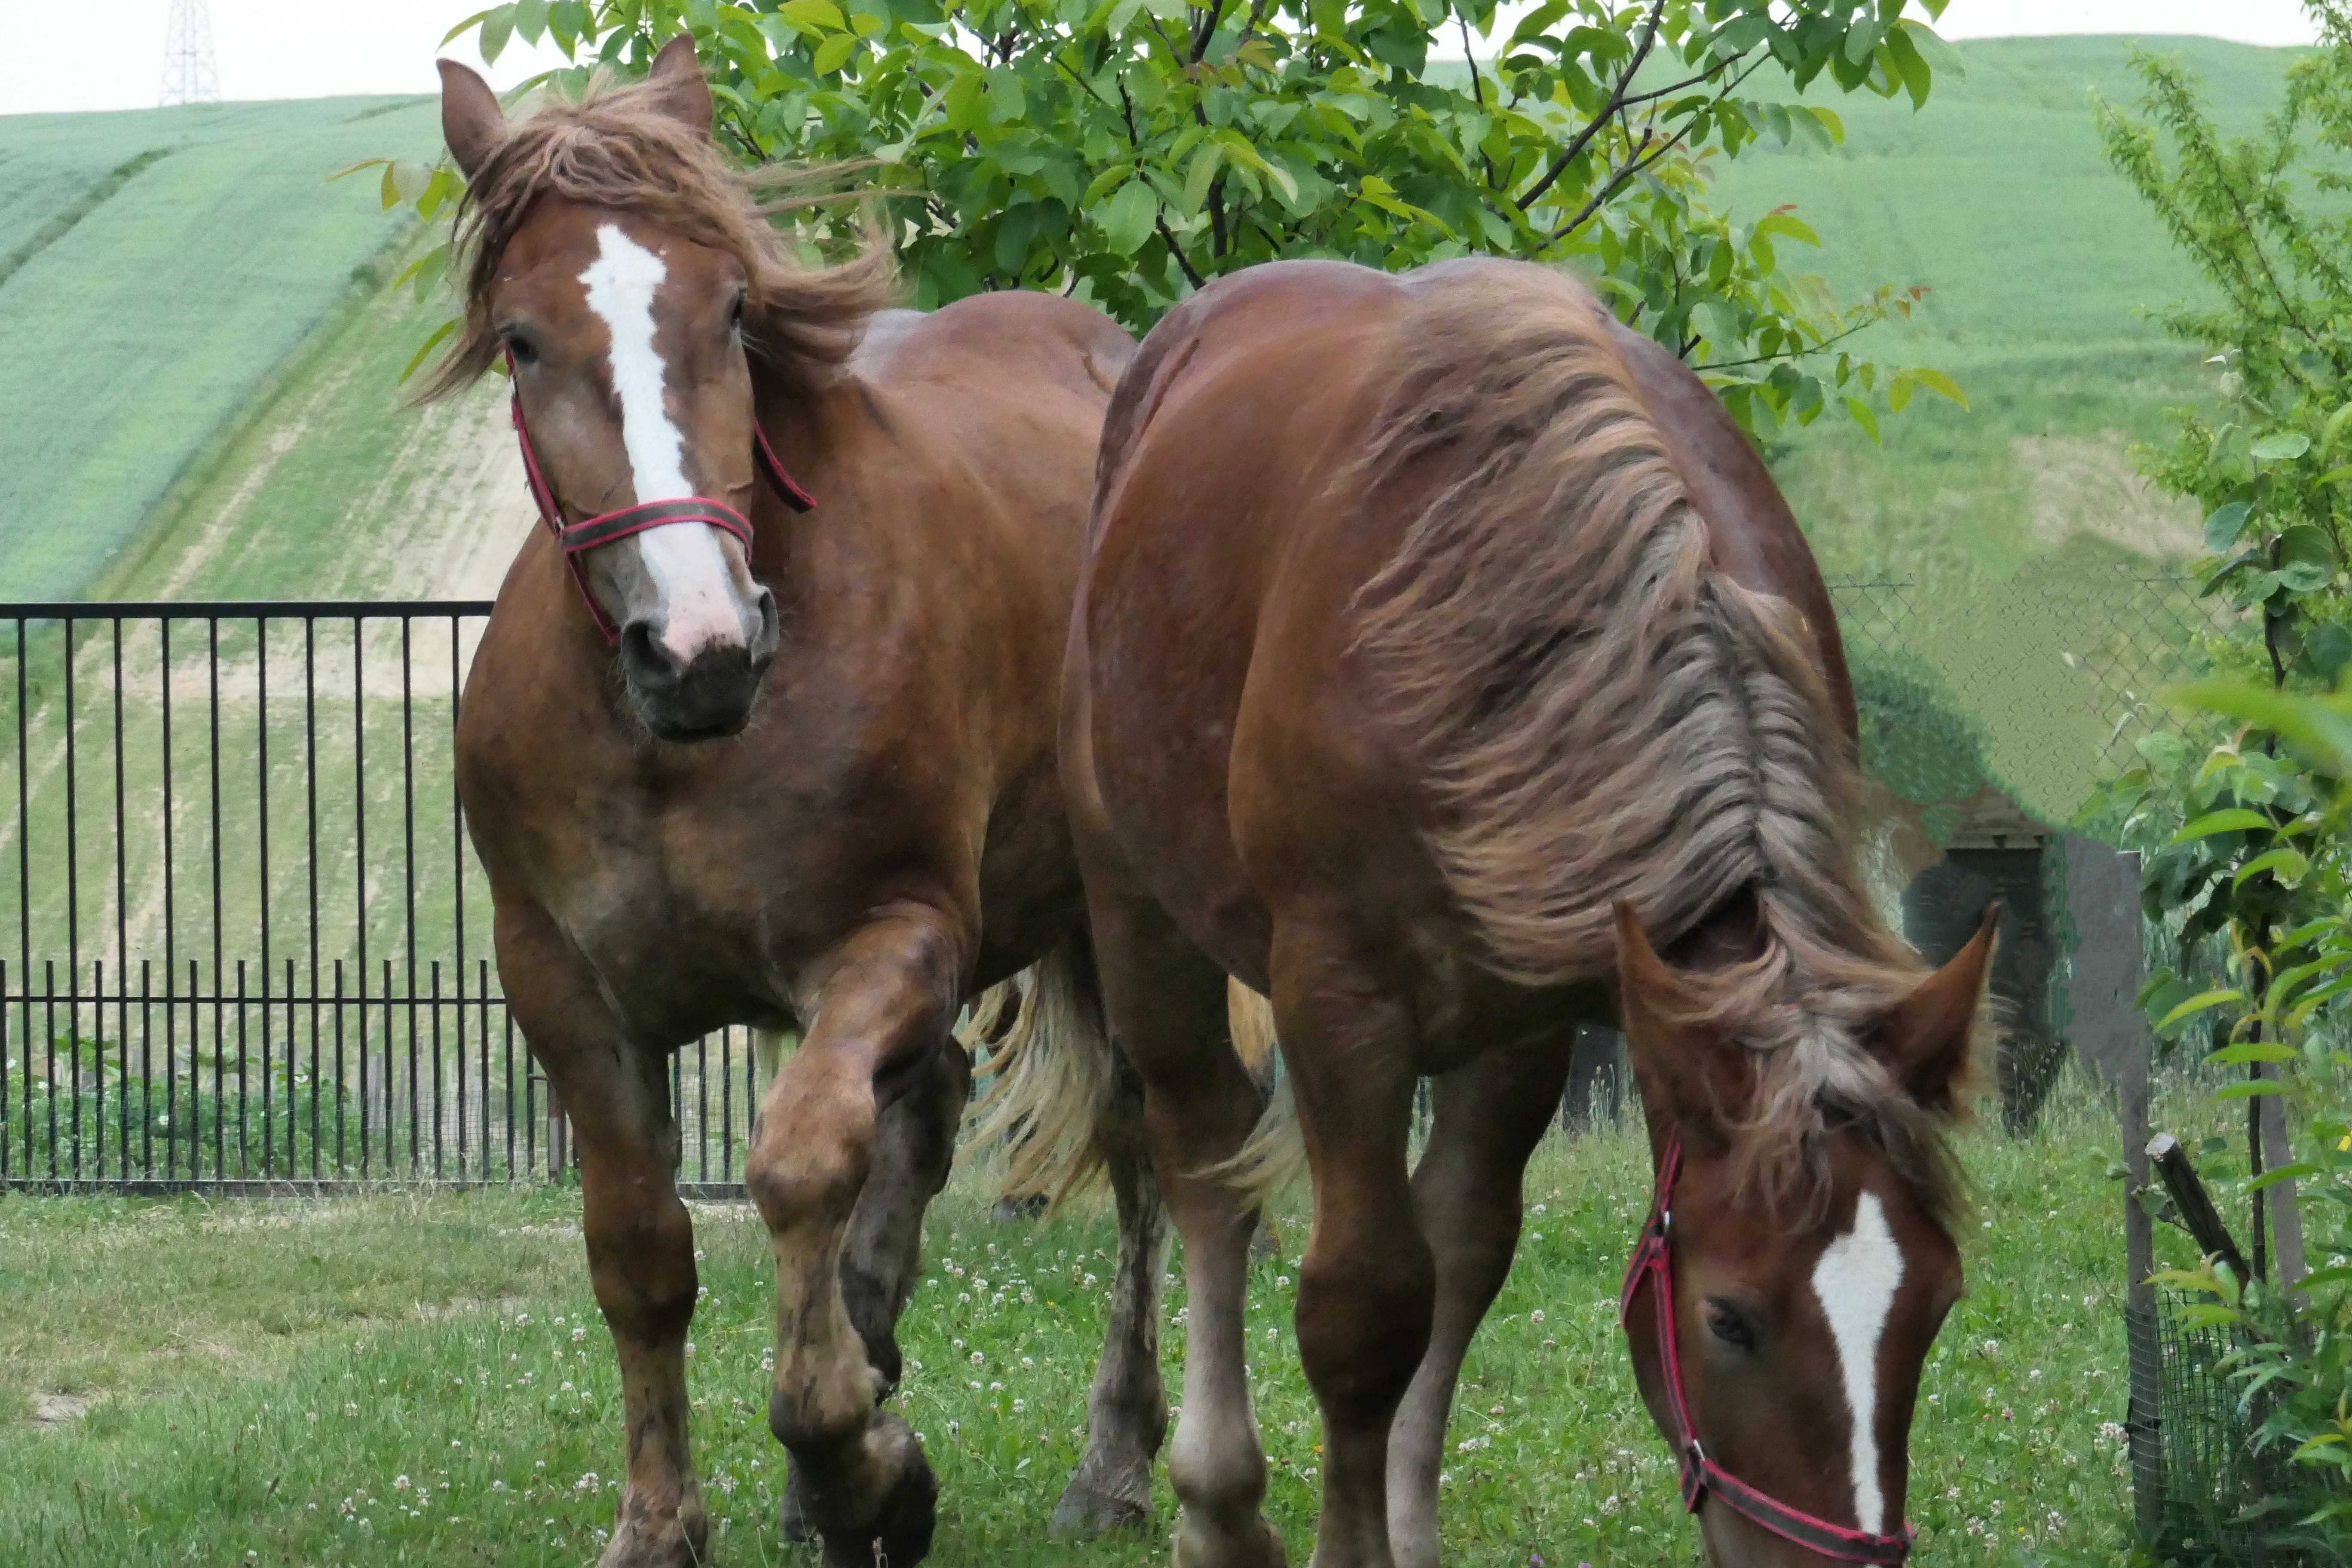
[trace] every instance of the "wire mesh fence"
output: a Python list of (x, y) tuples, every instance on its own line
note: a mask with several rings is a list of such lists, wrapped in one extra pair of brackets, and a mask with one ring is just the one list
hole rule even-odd
[[(1930, 592), (1906, 580), (1856, 580), (1830, 584), (1863, 701), (1903, 710), (1871, 714), (1894, 748), (1916, 752), (1950, 745), (1956, 731), (1979, 752), (1980, 782), (2000, 788), (2046, 823), (2069, 823), (2097, 782), (2136, 761), (2137, 742), (2148, 734), (2186, 730), (2191, 717), (2166, 700), (2168, 690), (2200, 669), (2215, 636), (2231, 628), (2241, 614), (2219, 598), (2200, 597), (2197, 578), (2151, 574), (2142, 567), (2116, 564), (2090, 571), (2035, 571), (1960, 594)], [(1918, 756), (1895, 759), (1916, 769)]]
[(2172, 1290), (2158, 1295), (2155, 1326), (2162, 1379), (2155, 1400), (2161, 1439), (2160, 1476), (2135, 1478), (2136, 1486), (2157, 1482), (2158, 1502), (2141, 1515), (2159, 1558), (2200, 1568), (2319, 1568), (2321, 1558), (2284, 1540), (2297, 1510), (2285, 1503), (2297, 1493), (2289, 1463), (2278, 1449), (2258, 1450), (2253, 1443), (2255, 1421), (2241, 1388), (2232, 1385), (2221, 1363), (2237, 1346), (2228, 1331), (2195, 1324), (2183, 1313), (2192, 1298)]

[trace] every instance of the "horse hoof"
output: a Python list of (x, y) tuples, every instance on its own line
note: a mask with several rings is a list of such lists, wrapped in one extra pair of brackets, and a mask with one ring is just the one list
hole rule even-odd
[(806, 1543), (818, 1540), (818, 1531), (808, 1516), (803, 1484), (798, 1468), (789, 1470), (785, 1492), (779, 1508), (779, 1530), (784, 1540), (793, 1543)]
[(676, 1516), (656, 1522), (623, 1518), (616, 1526), (613, 1538), (598, 1559), (597, 1568), (698, 1568), (709, 1562), (706, 1522), (698, 1517), (693, 1522), (705, 1528), (690, 1529), (687, 1521)]
[(824, 1536), (827, 1568), (910, 1568), (929, 1554), (936, 1521), (938, 1482), (919, 1449), (909, 1453), (908, 1464), (881, 1501), (872, 1523), (860, 1531)]
[(1171, 1549), (1171, 1568), (1286, 1568), (1286, 1549), (1279, 1532), (1261, 1514), (1241, 1531), (1231, 1534), (1214, 1531), (1188, 1512), (1180, 1514)]
[(1082, 1479), (1072, 1479), (1060, 1499), (1050, 1525), (1055, 1536), (1090, 1539), (1118, 1531), (1147, 1528), (1152, 1521), (1147, 1480), (1140, 1498), (1101, 1489)]

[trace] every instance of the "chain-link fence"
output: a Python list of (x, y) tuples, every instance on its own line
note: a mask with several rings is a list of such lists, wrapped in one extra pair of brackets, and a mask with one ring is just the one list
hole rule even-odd
[(2118, 564), (2089, 571), (2042, 568), (1960, 592), (1934, 591), (1906, 580), (1848, 580), (1831, 584), (1864, 715), (1866, 752), (1875, 772), (1917, 805), (1957, 801), (1989, 784), (2047, 823), (2069, 823), (2098, 781), (2130, 763), (2142, 736), (2187, 727), (2189, 717), (2165, 705), (2166, 690), (2197, 672), (2209, 635), (2227, 628), (2240, 614), (2221, 598), (2200, 598), (2196, 578), (2150, 574), (2146, 567)]

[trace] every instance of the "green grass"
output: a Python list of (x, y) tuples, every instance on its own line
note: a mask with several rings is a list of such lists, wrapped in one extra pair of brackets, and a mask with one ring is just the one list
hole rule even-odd
[[(52, 1568), (188, 1563), (574, 1564), (593, 1556), (621, 1454), (617, 1380), (579, 1255), (574, 1193), (526, 1190), (264, 1204), (0, 1197), (0, 1509), (7, 1540)], [(1980, 1199), (1965, 1237), (1969, 1289), (1933, 1352), (1915, 1438), (1911, 1514), (1923, 1531), (1922, 1562), (2122, 1562), (2127, 1510), (2116, 1447), (2100, 1433), (2126, 1406), (2112, 1118), (2074, 1091), (2032, 1140), (1971, 1133), (1965, 1152)], [(1449, 1563), (1519, 1568), (1528, 1563), (1690, 1563), (1696, 1539), (1675, 1508), (1673, 1468), (1635, 1400), (1614, 1315), (1617, 1277), (1646, 1198), (1638, 1138), (1622, 1130), (1547, 1145), (1529, 1173), (1530, 1215), (1517, 1267), (1473, 1349), (1455, 1415), (1443, 1507)], [(942, 1479), (941, 1564), (1159, 1563), (1173, 1502), (1160, 1482), (1158, 1532), (1079, 1547), (1047, 1542), (1045, 1525), (1076, 1453), (1101, 1312), (1112, 1234), (1101, 1217), (1077, 1215), (1039, 1226), (990, 1225), (979, 1179), (962, 1173), (932, 1209), (925, 1270), (901, 1336), (911, 1370), (900, 1399)], [(698, 1208), (704, 1288), (689, 1363), (697, 1453), (723, 1563), (814, 1562), (776, 1535), (782, 1457), (766, 1431), (761, 1357), (772, 1332), (765, 1236), (745, 1207)], [(1260, 1263), (1251, 1279), (1252, 1388), (1274, 1466), (1269, 1511), (1306, 1561), (1319, 1441), (1288, 1321), (1302, 1220), (1284, 1215), (1285, 1260)], [(26, 1419), (40, 1396), (82, 1399), (87, 1415), (42, 1430)], [(1162, 1343), (1173, 1387), (1182, 1348), (1174, 1331)]]
[(345, 100), (205, 111), (0, 120), (0, 147), (37, 194), (8, 209), (6, 232), (35, 239), (92, 185), (143, 151), (171, 147), (14, 266), (0, 289), (0, 552), (12, 597), (67, 597), (80, 593), (146, 526), (151, 510), (220, 429), (356, 287), (373, 292), (373, 272), (361, 271), (397, 232), (353, 186), (327, 184), (332, 172), (373, 153), (421, 152), (432, 146), (433, 107), (420, 102), (382, 115), (369, 100)]

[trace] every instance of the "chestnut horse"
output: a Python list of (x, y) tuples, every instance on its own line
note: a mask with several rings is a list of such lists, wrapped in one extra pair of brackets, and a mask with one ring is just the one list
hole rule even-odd
[[(464, 331), (434, 384), (450, 391), (509, 358), (526, 469), (551, 529), (528, 540), (510, 568), (466, 684), (457, 738), (460, 797), (495, 898), (497, 951), (509, 1006), (576, 1130), (589, 1270), (623, 1370), (628, 1459), (606, 1568), (704, 1562), (709, 1524), (689, 1458), (684, 1349), (698, 1291), (691, 1220), (677, 1194), (667, 1058), (680, 1044), (729, 1024), (799, 1033), (802, 1044), (763, 1094), (745, 1183), (772, 1237), (778, 1298), (770, 1425), (790, 1452), (794, 1501), (835, 1564), (915, 1563), (929, 1548), (936, 1487), (912, 1431), (882, 1403), (900, 1372), (894, 1326), (914, 1281), (923, 1209), (945, 1178), (971, 1077), (950, 1027), (968, 998), (1043, 959), (1026, 1012), (1084, 1027), (1090, 1006), (1079, 882), (1055, 770), (1055, 697), (1100, 420), (1133, 341), (1084, 305), (1028, 292), (977, 298), (926, 316), (887, 311), (888, 262), (878, 251), (833, 269), (803, 265), (710, 142), (712, 100), (687, 38), (662, 50), (644, 84), (551, 106), (512, 126), (478, 75), (444, 61), (444, 136), (467, 178)], [(1165, 1408), (1113, 1398), (1063, 1510), (1079, 1523), (1133, 1518), (1144, 1506)], [(1130, 1272), (1156, 1265), (1157, 1198), (1129, 1162)], [(1154, 1324), (1118, 1321), (1104, 1375), (1129, 1379), (1155, 1355)]]
[[(1296, 1309), (1298, 1346), (1325, 1424), (1319, 1568), (1434, 1564), (1444, 1420), (1468, 1340), (1506, 1276), (1519, 1228), (1523, 1166), (1559, 1103), (1577, 1025), (1622, 1020), (1670, 1205), (1628, 1279), (1627, 1323), (1640, 1390), (1674, 1448), (1711, 1559), (1723, 1564), (1902, 1560), (1909, 1421), (1922, 1363), (1962, 1279), (1947, 1220), (1958, 1182), (1943, 1130), (1956, 1110), (1991, 931), (1935, 975), (1883, 923), (1854, 863), (1855, 717), (1832, 605), (1791, 516), (1751, 449), (1699, 379), (1561, 275), (1525, 263), (1461, 260), (1397, 277), (1334, 262), (1271, 263), (1212, 283), (1150, 333), (1112, 401), (1064, 680), (1063, 764), (1112, 1035), (1144, 1082), (1149, 1154), (1183, 1239), (1190, 1306), (1181, 1415), (1170, 1455), (1180, 1568), (1258, 1568), (1282, 1561), (1244, 1374), (1242, 1308), (1252, 1200), (1224, 1179), (1261, 1112), (1261, 1095), (1230, 1046), (1227, 976), (1269, 995), (1315, 1199)], [(1412, 1097), (1420, 1076), (1436, 1079), (1427, 1149), (1408, 1176)]]

